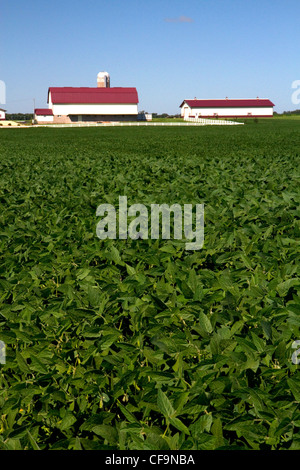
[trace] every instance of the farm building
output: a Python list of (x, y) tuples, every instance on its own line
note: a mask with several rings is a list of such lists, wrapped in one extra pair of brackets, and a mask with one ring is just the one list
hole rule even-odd
[(52, 113), (54, 123), (90, 122), (105, 121), (128, 121), (137, 120), (138, 114), (138, 94), (136, 88), (116, 87), (110, 87), (110, 78), (108, 72), (100, 72), (97, 77), (97, 87), (50, 87), (48, 91), (48, 106)]
[(274, 104), (268, 99), (262, 99), (258, 98), (254, 99), (211, 99), (213, 100), (203, 99), (200, 100), (195, 98), (196, 99), (187, 99), (182, 102), (180, 106), (181, 110), (181, 117), (185, 118), (193, 118), (224, 117), (229, 118), (238, 117), (242, 118), (249, 117), (272, 117)]
[(41, 124), (49, 123), (53, 123), (53, 114), (51, 109), (43, 108), (44, 109), (38, 108), (34, 110), (36, 111), (35, 112), (34, 119), (36, 123)]
[(1, 108), (0, 109), (0, 120), (5, 120), (6, 118), (6, 110), (5, 110)]

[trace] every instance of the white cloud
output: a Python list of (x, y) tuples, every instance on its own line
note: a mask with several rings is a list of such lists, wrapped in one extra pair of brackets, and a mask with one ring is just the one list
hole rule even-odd
[(182, 15), (182, 16), (175, 18), (165, 18), (165, 21), (169, 23), (191, 23), (195, 21), (192, 18), (185, 16)]

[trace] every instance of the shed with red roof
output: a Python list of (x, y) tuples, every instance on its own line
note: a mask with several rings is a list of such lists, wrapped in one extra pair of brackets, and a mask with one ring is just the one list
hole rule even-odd
[(138, 112), (138, 94), (136, 88), (132, 87), (110, 87), (110, 81), (98, 82), (98, 87), (50, 87), (48, 90), (48, 104), (53, 113), (54, 118), (54, 122), (76, 122), (81, 121), (85, 122), (112, 121), (122, 121), (137, 120)]
[(53, 113), (51, 109), (45, 108), (36, 108), (34, 112), (34, 120), (38, 123), (42, 124), (47, 123), (53, 123)]
[(240, 118), (251, 117), (272, 117), (274, 104), (268, 99), (257, 98), (253, 99), (206, 99), (187, 99), (182, 102), (180, 106), (181, 110), (181, 116), (184, 118), (198, 118), (221, 117), (231, 118), (236, 117)]

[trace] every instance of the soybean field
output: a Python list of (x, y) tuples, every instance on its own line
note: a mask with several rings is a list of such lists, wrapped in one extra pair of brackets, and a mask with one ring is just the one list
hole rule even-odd
[[(247, 120), (243, 126), (103, 128), (50, 128), (0, 129), (0, 338), (2, 349), (0, 368), (0, 450), (9, 450), (300, 450), (300, 206), (300, 121), (275, 119)], [(127, 196), (128, 205), (142, 204), (149, 208), (153, 204), (204, 204), (204, 246), (198, 250), (186, 250), (184, 239), (131, 239), (99, 239), (96, 234), (98, 205), (106, 203), (118, 208), (119, 196)]]

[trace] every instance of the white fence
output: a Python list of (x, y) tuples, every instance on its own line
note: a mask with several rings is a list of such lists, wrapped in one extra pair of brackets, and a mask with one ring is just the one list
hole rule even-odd
[(187, 117), (186, 116), (185, 121), (193, 123), (198, 123), (204, 125), (243, 125), (244, 123), (233, 121), (225, 120), (213, 119), (195, 118), (189, 117)]
[(52, 127), (56, 128), (67, 127), (69, 128), (74, 127), (100, 127), (123, 126), (191, 126), (220, 125), (243, 125), (243, 123), (231, 121), (223, 120), (204, 119), (198, 118), (186, 118), (184, 123), (183, 121), (177, 122), (145, 122), (147, 121), (139, 122), (113, 122), (115, 121), (98, 123), (92, 122), (82, 122), (66, 124), (49, 124), (41, 125), (37, 124), (31, 127)]
[(202, 126), (206, 124), (195, 122), (186, 123), (184, 122), (115, 122), (111, 122), (94, 123), (84, 122), (79, 123), (61, 124), (44, 124), (46, 125), (38, 124), (31, 126), (37, 128), (37, 127), (58, 128), (65, 127), (69, 128), (76, 127), (110, 127), (127, 126), (125, 127), (132, 126), (186, 126), (184, 127), (191, 126)]

